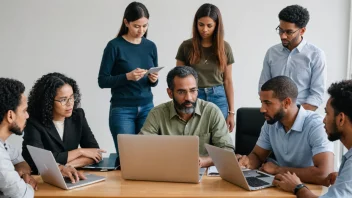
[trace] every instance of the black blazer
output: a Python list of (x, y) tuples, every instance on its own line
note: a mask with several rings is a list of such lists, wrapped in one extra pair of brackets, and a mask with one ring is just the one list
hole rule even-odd
[(54, 157), (57, 163), (63, 164), (63, 165), (67, 163), (68, 155), (68, 151), (77, 149), (80, 144), (80, 148), (100, 148), (87, 122), (83, 109), (79, 108), (78, 109), (74, 109), (71, 117), (65, 119), (64, 126), (64, 130), (63, 139), (62, 141), (57, 131), (53, 122), (52, 121), (49, 127), (45, 126), (35, 118), (31, 117), (27, 120), (27, 124), (24, 130), (23, 142), (22, 151), (22, 155), (26, 161), (32, 169), (33, 173), (37, 174), (37, 169), (27, 149), (26, 145), (30, 145), (52, 151)]

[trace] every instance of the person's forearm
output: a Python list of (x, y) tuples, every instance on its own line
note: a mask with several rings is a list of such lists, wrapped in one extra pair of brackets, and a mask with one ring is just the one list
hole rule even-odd
[(317, 108), (317, 107), (306, 103), (301, 105), (303, 106), (303, 108), (307, 110), (315, 111)]
[(23, 176), (23, 174), (27, 174), (31, 175), (31, 169), (27, 162), (24, 161), (19, 163), (15, 165), (14, 164), (15, 169), (18, 173), (21, 178)]
[(297, 195), (297, 198), (317, 198), (319, 197), (315, 195), (307, 188), (303, 188), (299, 190), (296, 195)]
[(249, 160), (249, 164), (248, 168), (251, 169), (258, 169), (263, 162), (260, 159), (257, 155), (252, 152), (252, 154), (251, 152), (248, 156)]
[(231, 80), (225, 80), (224, 85), (225, 93), (227, 98), (228, 106), (228, 110), (230, 111), (234, 111), (234, 92), (233, 85)]
[(68, 152), (68, 156), (67, 163), (71, 162), (71, 161), (76, 159), (82, 156), (82, 150), (79, 148)]
[(299, 177), (302, 182), (307, 183), (323, 185), (324, 183), (324, 179), (328, 176), (330, 172), (327, 170), (325, 171), (318, 168), (314, 166), (310, 166), (312, 167), (301, 168), (281, 167), (278, 168), (277, 174), (281, 174), (289, 172), (294, 173)]
[(209, 156), (205, 156), (207, 157), (199, 157), (202, 158), (202, 159), (204, 163), (203, 165), (202, 163), (202, 167), (209, 167), (214, 165), (212, 158)]
[(66, 165), (70, 165), (76, 168), (77, 167), (81, 167), (91, 164), (95, 163), (96, 162), (92, 159), (87, 157), (80, 156), (82, 157), (79, 157), (67, 163)]

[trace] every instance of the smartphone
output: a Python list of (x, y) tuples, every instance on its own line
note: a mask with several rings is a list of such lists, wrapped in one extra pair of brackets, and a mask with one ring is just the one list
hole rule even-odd
[(164, 68), (165, 67), (153, 67), (151, 68), (147, 71), (145, 75), (147, 75), (151, 73), (155, 73), (160, 71), (160, 70)]

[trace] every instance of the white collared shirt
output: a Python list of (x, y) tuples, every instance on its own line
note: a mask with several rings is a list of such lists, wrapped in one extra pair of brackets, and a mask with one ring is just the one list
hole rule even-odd
[(19, 163), (24, 161), (24, 160), (19, 150), (11, 146), (8, 142), (4, 142), (0, 140), (0, 194), (0, 198), (10, 197), (13, 198), (25, 198), (34, 197), (34, 191), (31, 185), (25, 183), (23, 179), (19, 175), (14, 166)]

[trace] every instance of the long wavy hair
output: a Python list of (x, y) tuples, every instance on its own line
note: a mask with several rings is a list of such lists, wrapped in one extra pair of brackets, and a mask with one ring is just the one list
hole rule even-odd
[(66, 84), (70, 85), (72, 87), (75, 98), (74, 104), (73, 108), (76, 109), (80, 103), (81, 97), (80, 91), (76, 81), (60, 73), (51, 73), (44, 75), (36, 81), (29, 94), (28, 101), (28, 112), (30, 115), (30, 117), (33, 117), (39, 120), (44, 126), (48, 126), (52, 123), (53, 117), (54, 100), (57, 93), (57, 90)]
[[(123, 17), (121, 26), (119, 31), (117, 35), (117, 37), (120, 37), (128, 33), (128, 29), (124, 22), (124, 19), (126, 19), (128, 23), (131, 22), (135, 21), (143, 17), (149, 19), (149, 13), (145, 5), (141, 3), (137, 2), (132, 2), (127, 6)], [(147, 37), (148, 29), (147, 30), (143, 36), (146, 38)]]
[(203, 17), (209, 17), (216, 22), (216, 26), (212, 36), (212, 43), (213, 53), (216, 55), (220, 71), (224, 72), (227, 65), (227, 58), (225, 53), (224, 32), (224, 28), (220, 11), (215, 5), (206, 3), (201, 6), (197, 11), (194, 18), (193, 25), (193, 31), (192, 29), (193, 35), (192, 42), (193, 48), (189, 56), (190, 63), (193, 65), (199, 63), (202, 52), (201, 47), (202, 49), (201, 42), (202, 38), (198, 30), (198, 20)]

